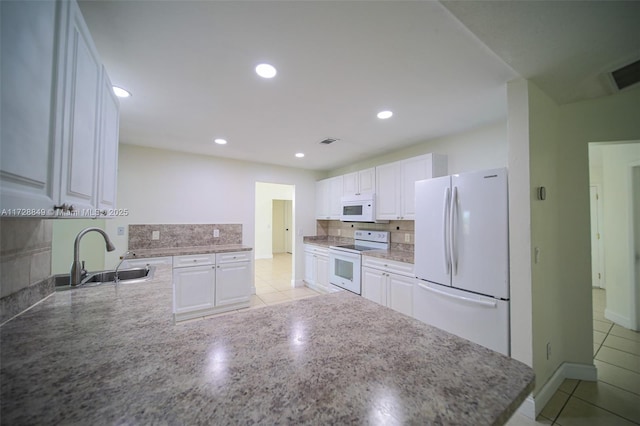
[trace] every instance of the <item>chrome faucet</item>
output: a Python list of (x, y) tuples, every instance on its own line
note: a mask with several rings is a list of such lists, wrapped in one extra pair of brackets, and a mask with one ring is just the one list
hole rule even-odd
[(114, 273), (114, 280), (115, 284), (119, 284), (119, 277), (118, 273), (120, 268), (122, 264), (127, 258), (128, 255), (132, 255), (135, 256), (135, 254), (130, 251), (126, 251), (121, 257), (120, 261), (116, 267)]
[(103, 237), (105, 241), (107, 251), (111, 251), (115, 250), (115, 247), (104, 230), (96, 227), (90, 227), (79, 232), (75, 239), (74, 246), (74, 258), (70, 273), (70, 285), (75, 286), (79, 285), (85, 273), (83, 265), (79, 259), (80, 255), (79, 254), (80, 242), (82, 237), (89, 232), (94, 231), (100, 233)]

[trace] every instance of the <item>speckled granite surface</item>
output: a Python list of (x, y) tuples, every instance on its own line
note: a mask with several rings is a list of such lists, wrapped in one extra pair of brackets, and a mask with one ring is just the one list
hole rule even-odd
[(172, 325), (170, 268), (159, 266), (153, 281), (143, 284), (97, 287), (59, 292), (0, 328), (1, 350), (1, 416), (3, 424), (286, 424), (499, 424), (505, 422), (533, 388), (533, 371), (523, 364), (344, 291), (179, 325)]
[[(375, 250), (363, 252), (361, 253), (364, 255), (414, 264), (414, 255), (413, 251), (391, 249), (389, 250)], [(341, 244), (353, 244), (353, 239), (343, 239), (339, 241), (334, 238), (336, 237), (318, 236), (309, 236), (303, 238), (303, 243), (316, 245), (324, 247)]]
[(414, 262), (414, 254), (413, 252), (394, 250), (373, 250), (369, 251), (363, 252), (363, 256), (368, 256), (386, 259), (393, 260), (401, 262), (413, 264)]
[(239, 244), (231, 244), (227, 245), (200, 246), (194, 247), (172, 247), (152, 249), (142, 249), (132, 250), (133, 258), (145, 258), (154, 257), (175, 256), (197, 254), (220, 253), (242, 251), (250, 251), (254, 249), (252, 247)]

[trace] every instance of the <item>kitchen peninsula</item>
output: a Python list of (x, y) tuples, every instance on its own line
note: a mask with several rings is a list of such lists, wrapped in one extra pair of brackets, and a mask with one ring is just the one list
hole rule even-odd
[(159, 265), (153, 280), (145, 283), (77, 289), (58, 292), (1, 327), (1, 418), (8, 424), (152, 424), (342, 424), (383, 423), (504, 424), (533, 388), (534, 372), (524, 364), (400, 314), (345, 291), (176, 325), (172, 321), (171, 268)]

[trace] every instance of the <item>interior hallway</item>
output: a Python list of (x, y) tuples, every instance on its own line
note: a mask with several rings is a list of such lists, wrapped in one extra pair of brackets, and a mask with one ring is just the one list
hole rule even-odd
[(593, 296), (594, 363), (598, 371), (598, 382), (593, 382), (574, 380), (566, 380), (545, 407), (535, 422), (517, 414), (507, 423), (511, 426), (544, 425), (580, 426), (601, 425), (640, 425), (640, 333), (629, 330), (614, 324), (604, 317), (606, 290), (593, 288)]

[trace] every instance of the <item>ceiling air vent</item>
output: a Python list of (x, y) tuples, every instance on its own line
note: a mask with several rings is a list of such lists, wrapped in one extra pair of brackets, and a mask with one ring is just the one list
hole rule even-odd
[(618, 90), (621, 90), (625, 88), (633, 85), (640, 82), (640, 60), (639, 60), (611, 72), (611, 75), (615, 83)]
[(320, 144), (324, 144), (327, 145), (332, 144), (332, 143), (337, 141), (339, 139), (333, 138), (327, 138), (321, 141), (320, 140)]

